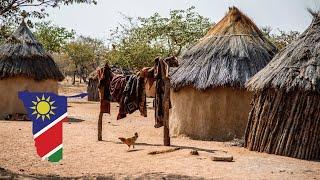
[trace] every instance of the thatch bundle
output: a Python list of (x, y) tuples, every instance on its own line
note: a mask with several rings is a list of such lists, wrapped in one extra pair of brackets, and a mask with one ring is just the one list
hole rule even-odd
[(232, 7), (224, 18), (211, 29), (208, 32), (200, 41), (185, 52), (181, 58), (180, 65), (172, 74), (171, 79), (172, 85), (174, 88), (178, 88), (191, 85), (197, 89), (204, 90), (208, 88), (212, 88), (221, 86), (228, 87), (237, 87), (244, 88), (245, 82), (267, 64), (272, 58), (277, 51), (276, 47), (264, 37), (262, 33), (252, 21), (235, 7)]
[(65, 78), (60, 71), (50, 55), (44, 50), (42, 46), (35, 38), (29, 29), (23, 21), (20, 26), (7, 40), (5, 44), (0, 47), (0, 79), (3, 79), (13, 77), (22, 77), (31, 78), (38, 81), (43, 80), (51, 79), (61, 81)]
[(183, 54), (178, 66), (171, 74), (171, 80), (172, 86), (176, 92), (172, 92), (172, 114), (170, 118), (172, 134), (182, 134), (201, 139), (219, 139), (226, 140), (242, 136), (246, 126), (248, 112), (249, 113), (252, 94), (248, 92), (244, 89), (246, 81), (266, 65), (270, 61), (277, 51), (276, 47), (264, 37), (262, 33), (252, 21), (235, 7), (231, 7), (225, 17), (212, 28), (208, 32), (200, 41), (190, 48)]
[(253, 109), (250, 114), (247, 128), (245, 136), (245, 146), (251, 150), (276, 154), (304, 159), (320, 159), (320, 13), (314, 13), (314, 18), (312, 23), (300, 37), (275, 56), (271, 62), (247, 83), (248, 89), (256, 92)]

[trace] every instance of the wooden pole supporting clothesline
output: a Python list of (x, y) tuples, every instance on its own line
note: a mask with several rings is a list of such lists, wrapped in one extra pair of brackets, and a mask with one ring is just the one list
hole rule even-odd
[[(161, 59), (160, 65), (161, 63), (162, 65), (161, 72), (162, 70), (161, 77), (160, 77), (164, 84), (164, 92), (162, 101), (163, 117), (163, 138), (164, 146), (169, 146), (171, 145), (170, 138), (169, 119), (170, 99), (170, 89), (171, 85), (170, 84), (169, 69), (171, 65), (176, 63), (177, 65), (177, 60), (175, 56), (166, 59), (170, 62), (166, 62), (166, 60)], [(98, 124), (98, 141), (102, 141), (102, 123), (103, 113), (101, 112), (99, 113)], [(156, 84), (156, 88), (162, 88), (157, 86)], [(171, 62), (170, 61), (173, 61), (173, 63)]]
[(99, 113), (98, 124), (98, 141), (102, 141), (102, 121), (103, 113), (101, 112)]
[(170, 99), (170, 86), (169, 69), (170, 68), (169, 66), (166, 62), (162, 60), (165, 66), (165, 71), (166, 71), (162, 76), (162, 78), (164, 82), (164, 95), (163, 104), (164, 116), (163, 121), (164, 129), (163, 134), (164, 132), (164, 145), (166, 146), (170, 146), (170, 140), (169, 117)]

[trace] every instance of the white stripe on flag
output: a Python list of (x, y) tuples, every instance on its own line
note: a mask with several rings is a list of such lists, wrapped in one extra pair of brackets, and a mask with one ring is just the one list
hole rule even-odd
[(42, 160), (44, 160), (49, 157), (56, 152), (62, 148), (64, 146), (61, 144), (54, 149), (42, 157)]
[(51, 123), (49, 125), (42, 129), (33, 136), (34, 138), (35, 139), (49, 129), (62, 120), (66, 117), (67, 117), (67, 113), (64, 114)]

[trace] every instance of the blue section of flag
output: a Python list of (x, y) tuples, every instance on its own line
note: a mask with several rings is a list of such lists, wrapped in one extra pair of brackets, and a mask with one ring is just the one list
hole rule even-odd
[[(67, 112), (67, 98), (64, 96), (58, 96), (58, 95), (54, 93), (38, 92), (33, 92), (23, 91), (18, 93), (18, 95), (19, 99), (23, 101), (24, 106), (27, 112), (28, 116), (33, 122), (33, 134), (35, 134), (48, 125), (54, 121)], [(49, 99), (48, 101), (48, 97), (50, 97)], [(49, 110), (48, 112), (48, 108), (49, 106)], [(44, 98), (45, 100), (42, 99)], [(41, 102), (43, 103), (38, 103)]]

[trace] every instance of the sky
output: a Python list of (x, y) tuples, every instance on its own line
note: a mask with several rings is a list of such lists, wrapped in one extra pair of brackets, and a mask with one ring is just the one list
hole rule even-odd
[(269, 26), (275, 29), (275, 34), (277, 29), (289, 31), (290, 30), (302, 31), (306, 29), (312, 20), (312, 16), (307, 12), (307, 8), (320, 9), (320, 0), (98, 0), (98, 5), (90, 5), (80, 4), (68, 6), (62, 6), (58, 9), (48, 9), (49, 17), (45, 20), (51, 20), (54, 24), (75, 30), (78, 35), (82, 35), (89, 36), (106, 40), (110, 35), (110, 31), (119, 25), (119, 23), (123, 22), (123, 15), (120, 13), (133, 17), (148, 17), (157, 12), (164, 16), (168, 16), (170, 10), (179, 9), (186, 9), (192, 6), (195, 6), (195, 10), (201, 15), (207, 17), (213, 22), (218, 22), (225, 14), (230, 6), (236, 6), (247, 15), (260, 27), (265, 26)]

